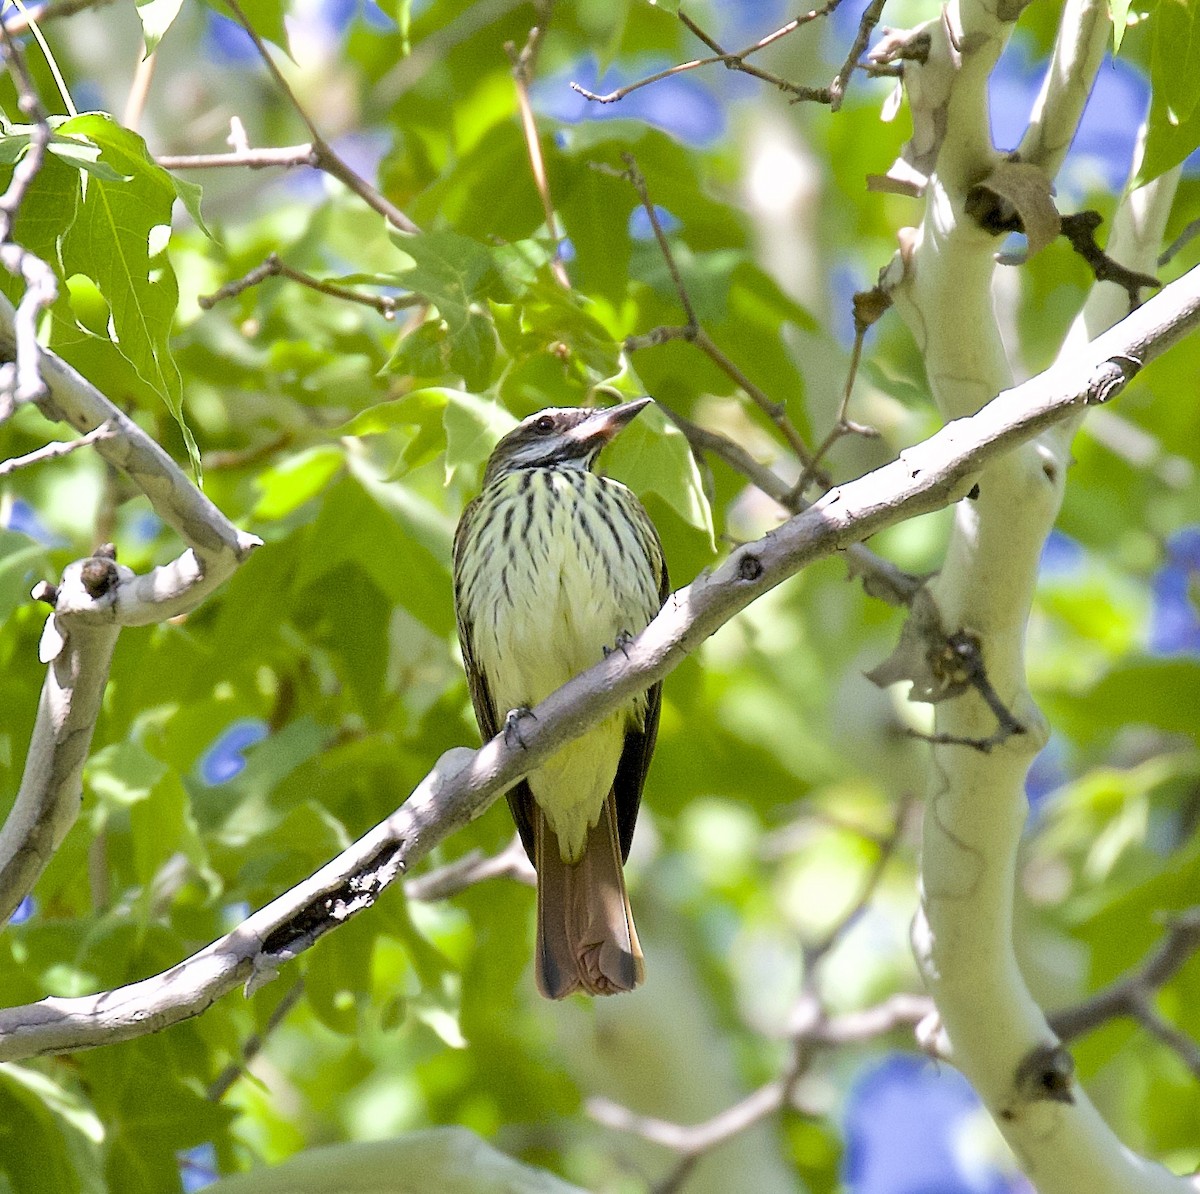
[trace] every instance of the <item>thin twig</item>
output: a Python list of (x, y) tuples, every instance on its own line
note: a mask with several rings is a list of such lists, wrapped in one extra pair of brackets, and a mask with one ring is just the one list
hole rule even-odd
[(262, 39), (252, 25), (237, 0), (224, 0), (254, 43), (259, 54), (278, 87), (309, 130), (317, 167), (339, 180), (396, 228), (405, 233), (419, 233), (419, 228), (412, 220), (348, 165), (327, 142), (293, 92)]
[(1141, 303), (1140, 292), (1143, 288), (1158, 289), (1163, 284), (1154, 276), (1128, 269), (1115, 261), (1099, 248), (1094, 234), (1104, 218), (1095, 210), (1085, 210), (1061, 217), (1060, 234), (1067, 239), (1076, 253), (1080, 255), (1092, 271), (1098, 282), (1108, 281), (1120, 286), (1128, 293), (1131, 312)]
[(821, 1043), (833, 1047), (873, 1040), (902, 1028), (915, 1028), (936, 1010), (933, 1000), (929, 995), (900, 992), (892, 995), (873, 1007), (845, 1013), (829, 1018), (814, 1031)]
[(1049, 1017), (1050, 1026), (1063, 1042), (1068, 1042), (1091, 1031), (1115, 1017), (1134, 1015), (1137, 1001), (1168, 983), (1200, 949), (1200, 904), (1184, 911), (1169, 922), (1163, 940), (1138, 968), (1076, 1006), (1055, 1013)]
[(675, 339), (687, 340), (701, 350), (755, 402), (774, 423), (788, 444), (805, 466), (813, 460), (811, 451), (789, 418), (785, 403), (774, 401), (747, 377), (737, 365), (714, 343), (700, 324), (644, 178), (632, 154), (625, 152), (621, 156), (626, 169), (618, 173), (634, 187), (645, 210), (677, 295), (688, 322), (683, 328), (659, 328), (640, 336), (627, 338), (623, 345), (626, 351), (633, 351)]
[(318, 156), (311, 142), (299, 145), (275, 148), (249, 149), (235, 152), (192, 155), (163, 155), (156, 158), (157, 164), (168, 170), (184, 170), (240, 167), (252, 169), (305, 166), (315, 168), (321, 167)]
[[(811, 504), (782, 478), (757, 460), (739, 444), (729, 437), (700, 426), (659, 401), (658, 405), (687, 438), (694, 454), (710, 452), (743, 476), (788, 512), (798, 515)], [(895, 606), (907, 606), (923, 582), (921, 578), (906, 572), (862, 544), (852, 544), (845, 550), (852, 576), (861, 576), (866, 593)]]
[(681, 305), (687, 318), (687, 327), (695, 332), (699, 330), (699, 321), (676, 262), (668, 240), (649, 192), (645, 178), (631, 153), (622, 151), (621, 157), (626, 167), (623, 175), (633, 186), (647, 215), (655, 238), (668, 270)]
[(13, 16), (4, 22), (5, 29), (11, 36), (18, 36), (26, 32), (32, 24), (43, 24), (48, 21), (71, 16), (88, 9), (101, 7), (113, 2), (113, 0), (59, 0), (59, 2), (45, 4), (35, 8), (27, 8)]
[(574, 82), (570, 84), (571, 88), (590, 101), (606, 104), (617, 102), (637, 90), (670, 77), (712, 65), (722, 65), (727, 69), (749, 74), (790, 95), (792, 102), (811, 101), (821, 103), (832, 103), (831, 88), (814, 88), (792, 83), (778, 75), (746, 62), (749, 56), (763, 50), (802, 26), (830, 13), (839, 6), (842, 0), (829, 0), (826, 4), (794, 18), (764, 37), (737, 51), (728, 51), (680, 9), (676, 12), (679, 19), (714, 54), (674, 65), (604, 94), (597, 94)]
[(248, 1037), (242, 1049), (242, 1056), (238, 1061), (228, 1064), (210, 1085), (206, 1093), (210, 1102), (220, 1102), (240, 1077), (247, 1072), (250, 1064), (261, 1051), (270, 1035), (300, 999), (305, 990), (303, 978), (299, 978), (284, 994), (277, 1005), (273, 1008), (261, 1033), (255, 1033)]
[[(837, 441), (845, 435), (853, 434), (868, 438), (878, 438), (879, 433), (876, 428), (851, 421), (848, 417), (848, 411), (859, 366), (866, 333), (893, 302), (881, 287), (877, 286), (873, 290), (856, 293), (853, 298), (855, 337), (846, 380), (834, 425), (815, 453), (812, 463), (804, 468), (793, 491), (797, 497), (801, 497), (813, 479), (818, 479), (817, 467)], [(823, 482), (824, 489), (828, 489), (828, 482)]]
[(112, 437), (114, 429), (108, 421), (76, 439), (67, 441), (55, 441), (25, 455), (0, 461), (0, 477), (7, 476), (21, 469), (69, 455), (79, 449)]
[(1186, 245), (1200, 233), (1200, 217), (1189, 222), (1171, 244), (1157, 259), (1157, 264), (1162, 267), (1169, 263), (1177, 253), (1183, 249)]
[(123, 120), (125, 127), (136, 130), (140, 124), (153, 78), (157, 57), (156, 51), (147, 53), (144, 40), (141, 45), (141, 54), (126, 102)]
[(425, 299), (415, 294), (401, 296), (371, 295), (331, 282), (321, 280), (287, 265), (272, 252), (261, 265), (253, 269), (241, 278), (225, 284), (212, 294), (198, 297), (197, 303), (202, 309), (209, 310), (221, 301), (234, 297), (272, 277), (283, 277), (320, 293), (371, 307), (381, 313), (385, 319), (393, 319), (397, 310), (420, 305)]
[(886, 0), (872, 0), (861, 17), (855, 39), (841, 68), (831, 83), (829, 89), (831, 111), (838, 111), (844, 98), (845, 90), (853, 72), (868, 44), (871, 33), (881, 18)]
[(488, 856), (476, 849), (447, 865), (405, 882), (405, 893), (408, 898), (425, 902), (445, 899), (461, 892), (478, 883), (498, 878), (507, 878), (528, 886), (536, 885), (536, 873), (526, 854), (519, 837), (515, 837), (508, 846), (496, 855)]
[[(560, 238), (556, 216), (549, 189), (547, 173), (529, 93), (538, 54), (553, 5), (545, 2), (541, 7), (538, 23), (531, 28), (525, 45), (519, 53), (512, 41), (506, 42), (504, 48), (510, 59), (522, 129), (534, 181), (542, 203), (548, 235), (557, 248)], [(565, 289), (570, 290), (571, 286), (564, 263), (556, 250), (550, 269), (557, 282)]]

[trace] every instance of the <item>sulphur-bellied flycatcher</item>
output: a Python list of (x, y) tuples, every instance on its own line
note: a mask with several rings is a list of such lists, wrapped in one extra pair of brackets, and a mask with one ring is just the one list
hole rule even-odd
[[(459, 635), (475, 714), (486, 740), (631, 635), (639, 633), (659, 611), (668, 591), (667, 569), (657, 531), (638, 499), (625, 486), (591, 472), (598, 453), (651, 399), (645, 398), (607, 409), (551, 408), (530, 416), (498, 443), (487, 464), (481, 494), (464, 510), (454, 541), (454, 583)], [(508, 804), (538, 876), (536, 970), (539, 989), (549, 998), (561, 998), (580, 988), (594, 995), (631, 990), (643, 980), (642, 956), (624, 885), (622, 865), (627, 856), (657, 729), (662, 685), (658, 683), (549, 758), (507, 793)]]

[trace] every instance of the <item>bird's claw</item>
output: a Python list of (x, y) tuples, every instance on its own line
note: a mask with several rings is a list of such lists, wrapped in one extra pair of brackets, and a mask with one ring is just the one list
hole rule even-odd
[(536, 716), (528, 706), (519, 706), (508, 711), (505, 718), (502, 732), (507, 746), (512, 747), (514, 742), (524, 750), (527, 746), (520, 731), (520, 722), (526, 718), (537, 720)]
[(633, 641), (634, 636), (626, 630), (619, 631), (614, 647), (605, 646), (603, 649), (603, 657), (606, 659), (618, 650), (628, 659), (628, 647)]

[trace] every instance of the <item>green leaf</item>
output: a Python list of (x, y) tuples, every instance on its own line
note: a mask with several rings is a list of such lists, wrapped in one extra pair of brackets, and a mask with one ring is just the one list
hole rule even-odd
[(383, 434), (401, 427), (414, 427), (429, 421), (436, 421), (453, 391), (438, 387), (428, 387), (411, 391), (400, 398), (368, 407), (336, 430), (339, 435), (366, 436)]
[(254, 510), (254, 517), (273, 521), (281, 519), (290, 514), (323, 491), (345, 461), (342, 449), (336, 445), (319, 445), (281, 460), (261, 473), (254, 481), (260, 495)]
[(1200, 94), (1200, 6), (1193, 0), (1159, 0), (1152, 14), (1151, 83), (1155, 102), (1166, 105), (1167, 119), (1174, 125), (1185, 124), (1193, 114)]
[[(99, 161), (100, 149), (85, 138), (61, 134), (60, 127), (69, 118), (58, 116), (49, 118), (52, 131), (47, 147), (49, 152), (79, 168), (114, 181), (123, 177), (109, 166)], [(11, 124), (0, 117), (0, 165), (13, 165), (27, 153), (31, 142), (32, 126)]]
[(207, 238), (215, 242), (216, 238), (209, 229), (203, 218), (201, 207), (203, 189), (200, 184), (169, 174), (178, 198), (183, 204), (196, 225)]
[[(60, 279), (64, 278), (60, 257), (60, 243), (76, 220), (81, 198), (80, 173), (56, 155), (48, 155), (27, 191), (15, 225), (15, 239), (56, 269)], [(60, 292), (66, 289), (60, 285)]]
[(175, 854), (183, 854), (197, 873), (209, 873), (207, 855), (193, 818), (189, 800), (178, 773), (168, 769), (150, 792), (149, 799), (136, 803), (130, 811), (130, 826), (133, 844), (135, 873), (139, 881), (148, 887), (163, 865)]
[[(239, 0), (239, 5), (253, 29), (263, 39), (279, 47), (291, 58), (290, 44), (284, 18), (288, 8), (288, 0)], [(205, 0), (206, 4), (221, 17), (239, 24), (226, 7), (215, 0)]]
[(423, 323), (401, 337), (384, 368), (387, 372), (425, 379), (439, 378), (449, 373), (449, 346), (442, 321), (436, 317)]
[(455, 232), (435, 232), (394, 239), (403, 252), (413, 259), (414, 266), (399, 273), (396, 283), (425, 297), (437, 309), (445, 325), (444, 333), (429, 323), (402, 338), (387, 367), (394, 372), (409, 372), (418, 377), (433, 377), (450, 373), (462, 377), (469, 389), (484, 389), (490, 380), (496, 353), (496, 337), (487, 301), (511, 301), (532, 285), (538, 272), (550, 258), (546, 246), (536, 240), (491, 247)]
[(1125, 663), (1110, 670), (1086, 695), (1086, 708), (1089, 722), (1094, 732), (1103, 734), (1111, 728), (1136, 724), (1150, 725), (1168, 732), (1197, 736), (1200, 732), (1195, 715), (1195, 694), (1200, 691), (1200, 661), (1182, 660), (1144, 660)]
[(137, 5), (138, 15), (142, 24), (145, 47), (147, 55), (155, 50), (161, 39), (177, 16), (182, 6), (182, 0), (138, 0)]
[(1151, 103), (1144, 156), (1134, 186), (1141, 186), (1176, 166), (1200, 145), (1200, 111), (1197, 106), (1200, 90), (1200, 8), (1189, 0), (1158, 0), (1150, 15), (1151, 39)]
[(374, 950), (380, 927), (373, 917), (367, 915), (354, 917), (321, 939), (310, 954), (305, 972), (305, 994), (310, 1007), (323, 1024), (336, 1033), (352, 1036), (360, 1029), (359, 1010), (369, 1003)]
[(62, 243), (63, 264), (67, 274), (82, 273), (93, 280), (111, 312), (113, 344), (167, 405), (180, 428), (197, 476), (200, 472), (199, 452), (183, 415), (182, 379), (170, 348), (170, 334), (178, 299), (177, 281), (165, 251), (177, 189), (168, 174), (153, 162), (142, 139), (102, 113), (89, 113), (72, 118), (60, 126), (60, 132), (83, 135), (101, 149), (101, 160), (123, 177), (119, 182), (92, 175), (88, 180), (79, 212)]
[(536, 1169), (510, 1158), (465, 1128), (453, 1127), (410, 1132), (388, 1140), (313, 1148), (278, 1165), (230, 1178), (208, 1187), (210, 1194), (327, 1194), (332, 1190), (387, 1191), (391, 1194), (526, 1194), (585, 1194), (579, 1187), (571, 1185), (543, 1169)]
[(685, 437), (656, 407), (650, 407), (642, 412), (618, 437), (608, 454), (605, 467), (638, 494), (657, 493), (686, 522), (704, 533), (715, 551), (715, 535), (711, 510), (694, 457)]
[[(216, 1138), (230, 1122), (234, 1112), (207, 1099), (186, 1080), (180, 1065), (184, 1033), (172, 1032), (170, 1044), (165, 1036), (150, 1037), (116, 1047), (91, 1051), (80, 1065), (82, 1083), (88, 1088), (108, 1128), (105, 1153), (105, 1168), (111, 1189), (126, 1194), (157, 1194), (178, 1188), (179, 1174), (176, 1152)], [(55, 1189), (51, 1184), (39, 1188)]]
[(129, 807), (148, 799), (155, 786), (162, 780), (168, 769), (165, 765), (136, 742), (126, 741), (108, 745), (97, 751), (90, 757), (86, 765), (88, 790), (114, 807)]
[(453, 372), (461, 376), (467, 387), (475, 389), (485, 388), (489, 381), (496, 356), (496, 334), (490, 317), (479, 311), (469, 311), (462, 327), (456, 332), (450, 332), (449, 364)]
[(29, 590), (39, 577), (44, 575), (47, 565), (47, 550), (45, 546), (30, 539), (22, 533), (0, 528), (0, 623), (4, 622), (11, 613), (28, 602)]
[(460, 391), (448, 391), (444, 422), (446, 433), (446, 483), (450, 483), (459, 467), (476, 468), (485, 461), (500, 438), (515, 426), (516, 420), (505, 409), (494, 402)]
[(1124, 36), (1127, 30), (1129, 10), (1131, 5), (1131, 0), (1109, 0), (1109, 12), (1113, 27), (1113, 54), (1119, 53)]
[(100, 179), (113, 182), (122, 182), (128, 180), (107, 163), (100, 160), (100, 148), (84, 140), (66, 137), (52, 139), (48, 147), (49, 151), (62, 160)]
[[(437, 634), (449, 633), (453, 625), (449, 576), (450, 527), (446, 528), (436, 557), (426, 545), (428, 524), (416, 498), (397, 487), (374, 483), (369, 494), (360, 479), (346, 478), (329, 490), (319, 516), (311, 529), (312, 540), (320, 546), (306, 553), (295, 578), (296, 591), (325, 579), (336, 567), (349, 562), (366, 572), (389, 600), (401, 605)], [(377, 499), (387, 500), (391, 508), (385, 509)]]
[(94, 1113), (81, 1100), (43, 1074), (10, 1063), (0, 1067), (0, 1184), (7, 1194), (37, 1194), (51, 1190), (65, 1194), (99, 1194), (105, 1187), (99, 1176), (104, 1129)]
[(496, 265), (487, 246), (454, 232), (432, 232), (397, 240), (399, 247), (414, 260), (414, 266), (399, 274), (400, 284), (424, 296), (438, 309), (453, 337), (466, 326), (471, 306), (494, 293), (500, 280)]

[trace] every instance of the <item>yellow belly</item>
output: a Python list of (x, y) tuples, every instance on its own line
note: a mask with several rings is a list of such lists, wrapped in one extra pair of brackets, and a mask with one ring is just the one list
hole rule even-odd
[[(658, 610), (658, 580), (640, 529), (622, 516), (622, 501), (635, 501), (623, 487), (581, 471), (539, 470), (506, 477), (486, 496), (487, 514), (472, 531), (477, 540), (463, 551), (464, 558), (474, 555), (481, 563), (464, 574), (460, 595), (471, 631), (472, 654), (485, 677), (499, 718), (511, 708), (535, 705), (576, 674), (595, 664), (623, 633), (637, 634)], [(527, 778), (530, 790), (559, 839), (564, 861), (575, 861), (581, 855), (588, 828), (596, 822), (615, 775), (629, 724), (641, 725), (647, 700), (643, 694), (553, 756)]]

